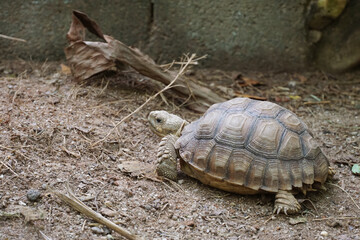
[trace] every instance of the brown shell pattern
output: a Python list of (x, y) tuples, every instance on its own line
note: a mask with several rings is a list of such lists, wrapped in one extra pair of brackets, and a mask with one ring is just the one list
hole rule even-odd
[(185, 127), (175, 146), (179, 151), (179, 155), (187, 164), (220, 180), (247, 187), (254, 190), (262, 190), (275, 193), (279, 190), (290, 190), (294, 187), (299, 188), (318, 182), (324, 183), (327, 177), (329, 162), (316, 143), (306, 125), (292, 112), (276, 104), (270, 102), (258, 101), (245, 98), (237, 98), (226, 102), (213, 105), (201, 118)]

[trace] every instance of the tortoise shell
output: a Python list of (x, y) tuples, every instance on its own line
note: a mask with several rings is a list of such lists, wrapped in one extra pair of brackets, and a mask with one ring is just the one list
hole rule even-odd
[(225, 102), (216, 104), (210, 107), (204, 115), (184, 128), (179, 139), (174, 143), (181, 161), (181, 168), (188, 174), (209, 185), (228, 191), (249, 194), (257, 193), (262, 190), (268, 192), (275, 192), (279, 190), (308, 189), (316, 182), (323, 183), (327, 180), (329, 162), (316, 143), (306, 124), (302, 121), (292, 112), (276, 104), (265, 101), (258, 101), (245, 98), (238, 98)]

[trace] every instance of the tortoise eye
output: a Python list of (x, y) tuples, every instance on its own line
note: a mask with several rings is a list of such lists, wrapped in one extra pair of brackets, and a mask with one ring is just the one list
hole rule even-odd
[(158, 118), (156, 118), (156, 122), (159, 123), (163, 122), (162, 121), (162, 119)]

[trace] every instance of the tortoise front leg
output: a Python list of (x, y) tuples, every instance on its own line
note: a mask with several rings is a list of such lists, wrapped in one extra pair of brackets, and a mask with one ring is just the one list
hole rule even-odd
[(157, 157), (158, 157), (158, 161), (159, 163), (157, 167), (156, 171), (159, 176), (163, 176), (172, 180), (175, 181), (177, 180), (177, 161), (176, 163), (177, 156), (176, 151), (174, 145), (178, 137), (174, 135), (168, 135), (164, 137), (163, 137), (159, 145)]
[(278, 214), (281, 212), (285, 213), (287, 216), (288, 212), (289, 214), (293, 214), (299, 212), (301, 208), (300, 204), (298, 202), (292, 193), (287, 191), (281, 190), (279, 190), (275, 197), (275, 200), (274, 213)]

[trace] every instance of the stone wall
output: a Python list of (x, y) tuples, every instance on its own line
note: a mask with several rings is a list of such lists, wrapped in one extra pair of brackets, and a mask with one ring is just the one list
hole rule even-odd
[[(332, 39), (339, 37), (333, 34), (335, 30), (327, 31), (327, 28), (336, 28), (336, 21), (325, 29), (309, 31), (309, 8), (310, 4), (316, 5), (319, 0), (247, 0), (235, 1), (187, 0), (179, 1), (157, 0), (73, 0), (50, 0), (26, 1), (15, 0), (11, 1), (0, 1), (0, 34), (26, 39), (26, 43), (18, 42), (0, 38), (0, 49), (1, 59), (18, 58), (40, 60), (64, 60), (63, 48), (67, 45), (65, 36), (71, 22), (71, 10), (76, 9), (86, 13), (99, 24), (104, 32), (129, 45), (138, 47), (155, 59), (159, 63), (169, 62), (180, 57), (185, 53), (197, 53), (198, 56), (207, 54), (208, 58), (200, 62), (201, 66), (227, 69), (274, 70), (300, 70), (318, 65), (325, 69), (332, 64), (327, 61), (330, 52)], [(316, 9), (320, 8), (321, 24), (324, 17), (322, 12), (330, 12), (322, 6), (318, 7), (311, 13), (314, 19), (319, 19)], [(347, 0), (327, 0), (331, 2), (342, 2)], [(350, 0), (350, 6), (354, 4), (358, 0)], [(355, 8), (350, 14), (359, 14)], [(347, 22), (352, 22), (349, 14)], [(321, 0), (321, 4), (328, 1)]]
[(199, 55), (208, 54), (208, 58), (205, 62), (206, 67), (220, 66), (227, 69), (249, 68), (254, 69), (272, 69), (276, 68), (293, 69), (302, 68), (306, 66), (309, 49), (306, 39), (306, 33), (304, 13), (306, 6), (306, 0), (271, 0), (213, 1), (206, 0), (188, 1), (177, 1), (155, 0), (154, 16), (153, 37), (150, 42), (150, 53), (162, 60), (174, 59), (185, 52), (195, 52)]
[(149, 38), (150, 6), (150, 2), (145, 0), (120, 0), (115, 1), (109, 0), (80, 0), (76, 1), (64, 0), (39, 0), (37, 1), (5, 0), (0, 2), (0, 34), (26, 39), (27, 43), (11, 41), (0, 38), (0, 53), (3, 58), (13, 58), (20, 57), (26, 59), (31, 58), (35, 60), (56, 60), (65, 59), (64, 50), (67, 43), (66, 38), (66, 34), (69, 29), (71, 21), (71, 13), (73, 9), (79, 10), (86, 13), (100, 25), (102, 29), (106, 34), (111, 35), (127, 44), (144, 45)]

